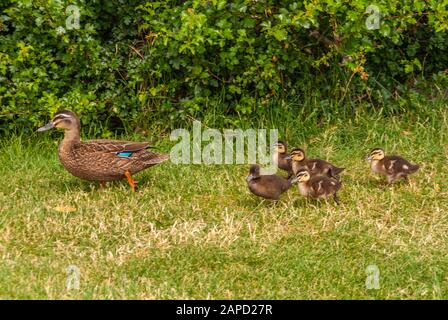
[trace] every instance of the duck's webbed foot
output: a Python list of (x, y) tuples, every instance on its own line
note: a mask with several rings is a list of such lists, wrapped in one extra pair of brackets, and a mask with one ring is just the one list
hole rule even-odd
[(137, 190), (137, 183), (132, 177), (129, 171), (126, 171), (124, 174), (127, 179), (127, 181), (131, 187), (133, 192), (136, 192)]

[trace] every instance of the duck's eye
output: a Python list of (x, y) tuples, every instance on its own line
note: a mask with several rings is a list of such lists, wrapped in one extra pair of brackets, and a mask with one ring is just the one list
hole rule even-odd
[(63, 125), (70, 125), (70, 120), (66, 119), (60, 119), (60, 118), (56, 120), (53, 120), (53, 122), (56, 128), (57, 127), (61, 127)]

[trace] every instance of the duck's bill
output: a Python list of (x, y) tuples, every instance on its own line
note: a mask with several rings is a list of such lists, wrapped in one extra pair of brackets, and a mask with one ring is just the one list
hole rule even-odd
[(287, 160), (291, 160), (293, 158), (291, 156), (287, 156), (283, 159)]
[(246, 179), (247, 182), (251, 182), (254, 178), (255, 177), (251, 174), (247, 176)]
[(50, 130), (54, 128), (54, 126), (52, 122), (49, 123), (44, 126), (40, 127), (37, 131), (38, 132), (42, 132)]
[(294, 184), (298, 182), (298, 178), (296, 177), (295, 177), (291, 179), (290, 182), (292, 184)]
[(372, 159), (372, 157), (370, 156), (368, 156), (366, 157), (365, 158), (366, 161), (371, 161)]

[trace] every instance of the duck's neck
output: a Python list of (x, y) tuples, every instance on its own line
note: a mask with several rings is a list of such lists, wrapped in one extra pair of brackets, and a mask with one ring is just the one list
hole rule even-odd
[(308, 196), (309, 189), (308, 182), (299, 182), (298, 184), (298, 188), (301, 195), (304, 196)]
[(80, 142), (80, 129), (75, 127), (76, 128), (66, 129), (65, 131), (64, 138), (62, 142), (62, 145), (68, 146)]

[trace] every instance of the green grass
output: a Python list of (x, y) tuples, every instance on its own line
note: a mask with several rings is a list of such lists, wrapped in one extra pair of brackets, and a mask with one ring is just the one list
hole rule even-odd
[[(181, 298), (246, 299), (448, 299), (448, 202), (447, 191), (448, 119), (447, 104), (426, 107), (427, 112), (387, 117), (365, 113), (312, 125), (299, 119), (279, 123), (280, 132), (291, 144), (306, 148), (309, 154), (322, 157), (348, 169), (343, 175), (340, 206), (301, 198), (296, 189), (291, 189), (276, 206), (252, 196), (245, 185), (247, 165), (233, 166), (177, 165), (168, 162), (135, 176), (140, 183), (140, 191), (133, 195), (125, 182), (110, 183), (106, 189), (73, 177), (64, 170), (57, 157), (57, 141), (48, 140), (48, 135), (17, 136), (1, 141), (0, 228), (0, 299), (144, 299), (177, 299)], [(382, 146), (389, 152), (398, 153), (421, 165), (421, 170), (405, 182), (386, 189), (381, 187), (381, 178), (372, 174), (362, 158), (371, 147)], [(66, 267), (76, 265), (81, 271), (80, 290), (66, 290)], [(366, 290), (366, 266), (377, 265), (381, 273), (379, 290)], [(166, 138), (159, 144), (162, 150), (169, 151), (170, 142)]]

